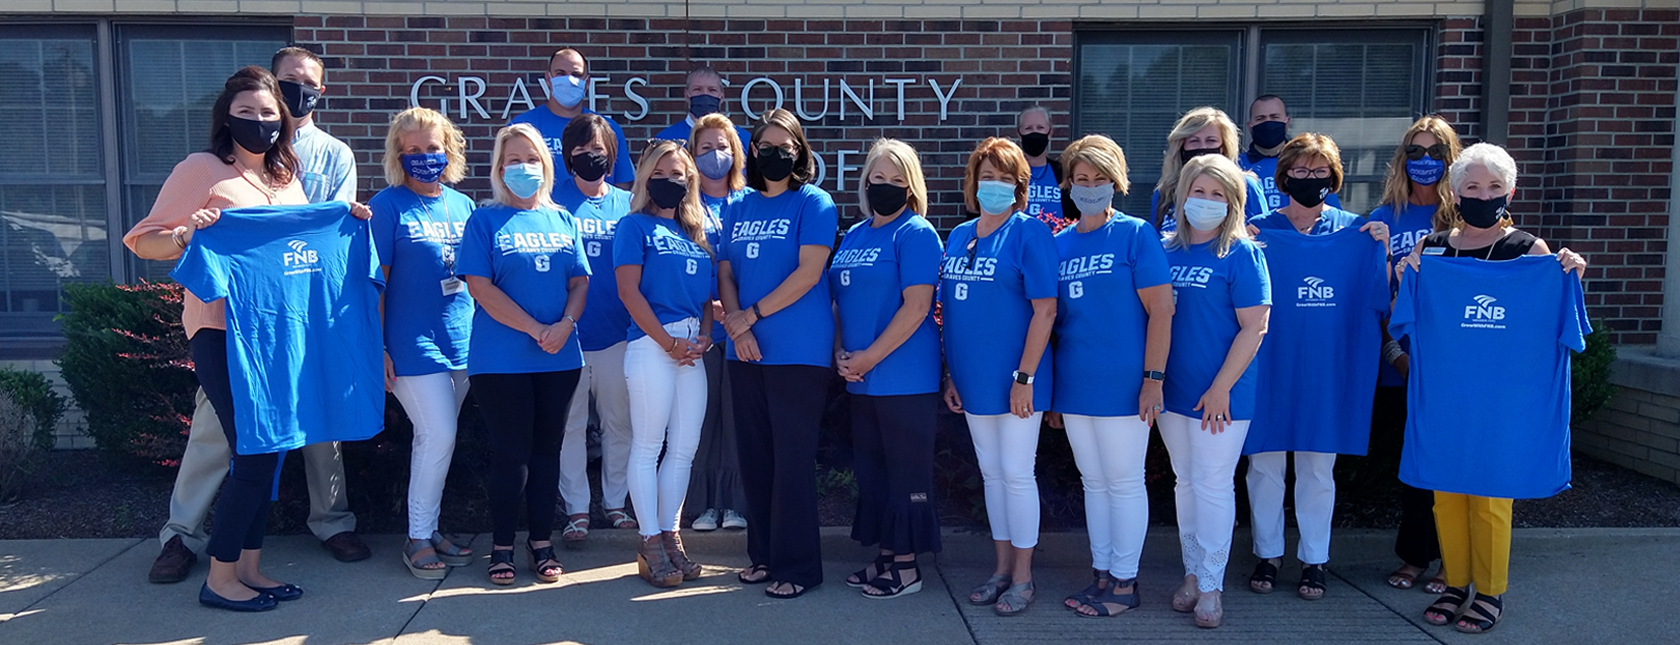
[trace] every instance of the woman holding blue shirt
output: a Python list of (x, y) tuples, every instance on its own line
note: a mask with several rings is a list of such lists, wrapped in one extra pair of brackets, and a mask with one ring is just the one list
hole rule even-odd
[(746, 180), (753, 191), (725, 207), (719, 257), (719, 293), (725, 310), (738, 445), (749, 520), (748, 554), (752, 564), (738, 574), (746, 584), (770, 583), (764, 592), (772, 598), (796, 598), (823, 581), (814, 476), (817, 442), (831, 374), (834, 322), (827, 282), (822, 277), (838, 226), (838, 213), (830, 196), (815, 185), (815, 157), (796, 117), (785, 109), (769, 111), (753, 133)]
[(1055, 236), (1059, 259), (1057, 341), (1054, 351), (1055, 389), (1052, 409), (1065, 429), (1082, 479), (1095, 582), (1063, 603), (1085, 617), (1115, 616), (1140, 605), (1135, 583), (1149, 516), (1144, 469), (1151, 424), (1163, 410), (1163, 389), (1174, 307), (1167, 260), (1155, 231), (1148, 223), (1113, 209), (1113, 197), (1129, 190), (1125, 157), (1120, 147), (1107, 137), (1092, 134), (1069, 145), (1061, 157), (1069, 172), (1063, 189), (1078, 207), (1077, 222)]
[(851, 394), (855, 470), (859, 496), (851, 537), (866, 546), (879, 545), (880, 553), (874, 562), (845, 581), (869, 599), (888, 599), (918, 592), (923, 585), (916, 554), (941, 551), (937, 512), (932, 500), (934, 444), (940, 373), (939, 333), (932, 317), (932, 302), (943, 249), (936, 230), (920, 213), (927, 211), (927, 193), (919, 159), (914, 149), (899, 140), (883, 139), (874, 143), (865, 161), (858, 196), (868, 218), (852, 227), (841, 240), (828, 274), (839, 331), (836, 365)]
[(1156, 425), (1169, 452), (1176, 479), (1175, 494), (1185, 578), (1171, 600), (1175, 611), (1194, 612), (1196, 625), (1206, 628), (1218, 627), (1223, 615), (1221, 594), (1235, 518), (1234, 473), (1253, 413), (1255, 389), (1253, 361), (1265, 333), (1270, 307), (1270, 286), (1264, 255), (1250, 238), (1243, 222), (1246, 192), (1244, 172), (1224, 156), (1206, 155), (1189, 160), (1182, 169), (1175, 198), (1178, 230), (1164, 240), (1176, 302), (1163, 394), (1165, 408)]
[[(1223, 111), (1210, 107), (1198, 107), (1184, 114), (1169, 133), (1159, 182), (1151, 196), (1150, 221), (1165, 235), (1176, 230), (1177, 221), (1172, 196), (1176, 195), (1180, 170), (1189, 159), (1205, 154), (1217, 154), (1235, 161), (1239, 152), (1237, 126)], [(1245, 174), (1245, 215), (1251, 218), (1264, 212), (1263, 189), (1259, 179), (1250, 174)]]
[(456, 268), (476, 302), (469, 347), (468, 375), (491, 437), (492, 461), (488, 484), (494, 534), (488, 575), (494, 584), (507, 585), (514, 581), (513, 546), (522, 495), (525, 502), (528, 530), (529, 567), (541, 582), (555, 582), (563, 570), (554, 555), (551, 539), (559, 474), (559, 451), (569, 406), (584, 360), (574, 327), (585, 306), (590, 270), (575, 219), (549, 201), (555, 166), (539, 132), (528, 124), (516, 124), (499, 130), (492, 158), (491, 182), (495, 203), (477, 209), (467, 221)]
[(414, 576), (424, 579), (443, 579), (447, 566), (469, 565), (473, 551), (452, 543), (437, 530), (444, 484), (452, 459), (460, 409), (468, 390), (467, 365), (473, 301), (454, 269), (466, 222), (475, 207), (472, 199), (442, 184), (460, 182), (466, 171), (464, 136), (447, 117), (431, 109), (416, 107), (398, 113), (392, 120), (386, 140), (384, 167), (389, 186), (370, 199), (372, 238), (380, 256), (387, 282), (381, 305), (384, 327), (387, 386), (395, 395), (414, 426), (408, 499), (409, 526), (403, 561)]
[(570, 177), (559, 181), (553, 192), (554, 202), (573, 216), (592, 271), (585, 315), (577, 322), (577, 332), (585, 363), (572, 399), (561, 450), (560, 493), (569, 517), (561, 538), (569, 546), (577, 546), (588, 537), (591, 495), (587, 469), (587, 431), (591, 398), (600, 424), (602, 507), (612, 528), (635, 529), (638, 523), (625, 512), (627, 495), (626, 474), (631, 442), (629, 404), (623, 367), (631, 318), (619, 296), (613, 262), (614, 229), (620, 219), (630, 212), (630, 193), (607, 182), (619, 139), (608, 120), (596, 114), (584, 113), (567, 122), (560, 139), (566, 156), (556, 162), (562, 164)]
[(632, 437), (628, 481), (630, 497), (642, 522), (639, 530), (642, 540), (638, 556), (639, 574), (652, 585), (665, 588), (699, 576), (700, 566), (688, 559), (677, 532), (691, 468), (707, 406), (707, 382), (702, 360), (711, 343), (711, 292), (716, 282), (710, 244), (706, 238), (706, 212), (698, 196), (699, 173), (680, 142), (657, 140), (643, 152), (633, 190), (632, 214), (621, 219), (613, 240), (619, 295), (633, 319), (623, 366), (628, 383)]
[(1025, 611), (1035, 597), (1031, 566), (1040, 520), (1038, 489), (1034, 470), (1041, 416), (1051, 403), (1051, 358), (1047, 346), (1056, 315), (1056, 245), (1048, 229), (1020, 211), (1026, 207), (1030, 169), (1020, 148), (1006, 139), (988, 138), (971, 154), (965, 170), (964, 193), (967, 208), (982, 215), (956, 227), (948, 239), (942, 265), (940, 286), (948, 376), (944, 399), (951, 411), (965, 415), (983, 478), (987, 512), (997, 558), (994, 575), (971, 592), (969, 603), (992, 606), (998, 615), (1015, 615)]
[[(690, 510), (697, 512), (691, 527), (698, 531), (709, 531), (721, 528), (738, 530), (748, 528), (744, 515), (745, 497), (741, 483), (731, 389), (724, 358), (728, 335), (721, 321), (723, 312), (715, 287), (712, 294), (714, 319), (713, 342), (704, 359), (708, 382), (708, 404), (687, 497)], [(723, 114), (708, 114), (696, 119), (687, 145), (700, 176), (699, 197), (707, 212), (706, 228), (708, 240), (715, 250), (720, 244), (722, 228), (721, 213), (725, 205), (747, 194), (744, 170), (746, 156), (735, 125)]]

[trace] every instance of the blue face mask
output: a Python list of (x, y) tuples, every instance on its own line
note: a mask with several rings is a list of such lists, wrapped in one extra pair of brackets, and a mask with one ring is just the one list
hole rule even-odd
[(701, 94), (689, 98), (689, 113), (696, 118), (702, 117), (719, 111), (722, 100), (717, 97), (706, 94)]
[(431, 153), (405, 154), (400, 157), (401, 165), (406, 173), (415, 180), (425, 184), (436, 183), (441, 177), (449, 162), (448, 157), (444, 152)]
[(553, 77), (550, 81), (550, 85), (553, 97), (563, 106), (569, 108), (574, 107), (581, 103), (585, 97), (586, 92), (583, 79), (568, 75)]
[(977, 190), (977, 200), (983, 213), (992, 215), (1009, 214), (1015, 203), (1016, 193), (1016, 185), (1007, 182), (997, 181), (980, 181)]
[(1422, 185), (1435, 185), (1442, 177), (1445, 170), (1444, 162), (1427, 155), (1417, 159), (1407, 161), (1406, 166), (1407, 173), (1411, 180)]
[(698, 172), (709, 179), (716, 180), (724, 179), (733, 169), (733, 156), (728, 150), (718, 149), (700, 155), (695, 161)]
[(533, 163), (523, 163), (504, 167), (503, 182), (507, 189), (515, 195), (522, 199), (528, 199), (537, 194), (541, 187), (542, 181), (542, 165)]
[(1229, 212), (1229, 204), (1196, 197), (1189, 197), (1185, 202), (1183, 210), (1187, 224), (1198, 231), (1214, 231), (1223, 223)]

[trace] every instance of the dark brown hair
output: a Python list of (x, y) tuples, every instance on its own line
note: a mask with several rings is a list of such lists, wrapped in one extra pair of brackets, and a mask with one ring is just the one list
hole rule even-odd
[(797, 118), (789, 110), (778, 108), (765, 114), (753, 131), (747, 151), (746, 176), (748, 187), (760, 191), (767, 190), (767, 182), (757, 169), (757, 146), (763, 137), (763, 133), (770, 127), (778, 127), (788, 132), (793, 138), (797, 151), (792, 173), (789, 177), (789, 190), (797, 190), (815, 177), (815, 162), (811, 147)]
[(292, 140), (296, 126), (295, 119), (290, 115), (274, 75), (260, 66), (245, 66), (228, 78), (212, 109), (208, 152), (230, 165), (236, 162), (234, 141), (229, 127), (232, 101), (241, 93), (249, 91), (269, 92), (277, 104), (281, 117), (281, 129), (275, 143), (264, 155), (264, 169), (273, 180), (288, 185), (294, 178), (299, 161), (292, 147)]
[(277, 69), (280, 62), (291, 57), (296, 57), (311, 61), (324, 70), (325, 65), (320, 56), (313, 51), (299, 46), (288, 46), (277, 51), (272, 57), (270, 69)]
[(571, 157), (576, 148), (598, 139), (605, 148), (609, 164), (607, 178), (611, 179), (613, 168), (618, 158), (616, 133), (605, 118), (593, 113), (586, 112), (570, 120), (562, 130), (561, 139), (562, 150), (557, 154), (568, 174), (574, 174)]

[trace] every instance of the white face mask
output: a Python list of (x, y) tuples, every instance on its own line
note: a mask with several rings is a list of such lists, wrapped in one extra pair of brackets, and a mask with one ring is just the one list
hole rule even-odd
[(1194, 197), (1188, 197), (1184, 205), (1184, 214), (1188, 224), (1194, 229), (1202, 231), (1212, 231), (1218, 229), (1227, 216), (1229, 207), (1227, 203)]
[(1111, 205), (1116, 191), (1113, 183), (1107, 182), (1093, 186), (1083, 186), (1076, 184), (1070, 185), (1069, 195), (1076, 204), (1081, 215), (1095, 216), (1104, 213)]

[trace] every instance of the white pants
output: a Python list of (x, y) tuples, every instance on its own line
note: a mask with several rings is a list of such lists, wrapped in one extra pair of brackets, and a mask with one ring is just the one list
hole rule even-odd
[(621, 342), (602, 350), (583, 353), (585, 362), (572, 398), (561, 448), (559, 491), (569, 514), (588, 514), (591, 497), (587, 474), (587, 429), (592, 391), (601, 430), (601, 483), (604, 509), (624, 508), (627, 495), (626, 470), (631, 439), (628, 397), (623, 369), (627, 343)]
[(450, 467), (457, 434), (457, 422), (461, 407), (468, 390), (466, 370), (459, 370), (396, 378), (392, 390), (413, 425), (411, 468), (408, 490), (408, 537), (412, 539), (428, 539), (438, 528), (438, 520), (446, 477)]
[(1136, 416), (1101, 417), (1067, 414), (1062, 417), (1083, 486), (1093, 569), (1108, 571), (1115, 577), (1122, 580), (1135, 578), (1148, 525), (1148, 499), (1146, 494), (1144, 465), (1151, 428)]
[(1036, 547), (1040, 524), (1039, 494), (1034, 470), (1042, 412), (1036, 412), (1024, 420), (1011, 414), (985, 415), (965, 414), (983, 479), (984, 497), (993, 541), (1009, 541), (1013, 547), (1023, 549)]
[[(1300, 533), (1297, 556), (1302, 564), (1323, 564), (1328, 561), (1335, 496), (1334, 464), (1337, 455), (1332, 453), (1294, 452), (1295, 479), (1294, 498), (1295, 513)], [(1264, 559), (1283, 557), (1285, 547), (1285, 520), (1284, 515), (1285, 473), (1289, 453), (1280, 451), (1255, 454), (1249, 457), (1249, 469), (1246, 477), (1252, 514), (1255, 555)]]
[(1204, 593), (1223, 589), (1223, 580), (1231, 546), (1235, 512), (1234, 472), (1250, 425), (1248, 420), (1234, 421), (1219, 434), (1201, 429), (1201, 420), (1166, 411), (1159, 417), (1157, 425), (1169, 454), (1176, 481), (1174, 490), (1185, 575), (1197, 575), (1199, 590)]
[[(639, 523), (639, 533), (645, 537), (677, 529), (706, 412), (708, 388), (704, 362), (680, 367), (650, 336), (629, 342), (624, 367), (627, 381), (632, 437), (628, 467), (628, 489)], [(665, 330), (676, 338), (695, 338), (699, 327), (697, 319), (689, 319), (664, 325)]]

